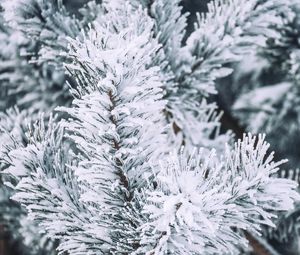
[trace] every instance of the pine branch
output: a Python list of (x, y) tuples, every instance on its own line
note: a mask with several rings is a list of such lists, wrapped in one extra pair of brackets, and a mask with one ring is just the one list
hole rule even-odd
[(6, 186), (3, 184), (11, 182), (14, 186), (17, 182), (12, 178), (3, 173), (10, 167), (12, 159), (9, 154), (10, 152), (26, 145), (28, 141), (26, 134), (30, 120), (30, 118), (25, 111), (21, 112), (12, 109), (7, 112), (7, 115), (2, 113), (0, 115), (0, 169), (1, 173), (0, 190), (0, 207), (1, 215), (0, 219), (1, 225), (5, 228), (5, 232), (10, 235), (10, 242), (16, 246), (16, 251), (22, 250), (22, 254), (30, 254), (37, 255), (45, 253), (50, 254), (55, 254), (55, 244), (45, 237), (45, 235), (39, 233), (39, 227), (31, 220), (27, 218), (26, 211), (17, 203), (11, 200), (10, 197), (15, 193), (10, 186)]
[(40, 65), (46, 62), (48, 64), (53, 65), (57, 68), (62, 69), (62, 64), (64, 60), (62, 53), (67, 52), (67, 37), (75, 38), (83, 27), (82, 27), (80, 21), (69, 15), (62, 2), (62, 0), (52, 0), (48, 1), (42, 0), (18, 0), (13, 2), (5, 0), (2, 4), (5, 10), (4, 14), (6, 19), (14, 29), (23, 33), (28, 38), (34, 41), (35, 46), (38, 48), (31, 52), (29, 48), (26, 55), (31, 55), (31, 61), (37, 62)]
[[(100, 23), (94, 23), (94, 28), (85, 35), (83, 42), (71, 40), (71, 55), (74, 59), (73, 63), (67, 66), (73, 76), (85, 84), (76, 91), (77, 99), (73, 101), (75, 108), (58, 108), (74, 117), (65, 123), (70, 139), (76, 144), (78, 149), (85, 158), (81, 160), (79, 166), (74, 169), (83, 192), (81, 196), (81, 200), (96, 207), (102, 214), (100, 218), (108, 233), (107, 246), (110, 251), (120, 253), (132, 252), (139, 244), (137, 229), (143, 216), (136, 213), (139, 209), (143, 198), (139, 194), (140, 190), (146, 181), (145, 176), (151, 170), (150, 165), (156, 165), (158, 156), (164, 154), (168, 144), (164, 133), (165, 129), (161, 121), (162, 113), (165, 103), (162, 99), (162, 85), (159, 79), (157, 68), (147, 68), (152, 54), (157, 51), (157, 44), (151, 37), (153, 24), (141, 9), (135, 10), (128, 4), (116, 7), (108, 3), (105, 7), (107, 11)], [(105, 39), (98, 40), (100, 34), (105, 36)], [(137, 215), (134, 219), (129, 214)]]
[(61, 244), (58, 248), (60, 252), (67, 251), (76, 254), (81, 253), (83, 248), (92, 243), (101, 243), (98, 237), (92, 234), (96, 220), (93, 213), (80, 202), (79, 197), (79, 189), (76, 178), (69, 167), (77, 163), (72, 159), (73, 155), (69, 145), (63, 141), (63, 131), (61, 127), (56, 125), (50, 119), (48, 130), (45, 129), (43, 121), (36, 127), (30, 138), (31, 144), (25, 147), (20, 146), (14, 150), (10, 151), (11, 164), (4, 172), (15, 178), (18, 184), (15, 188), (15, 192), (13, 199), (25, 206), (30, 217), (35, 220), (51, 239), (61, 239)]
[[(136, 253), (162, 254), (168, 251), (177, 254), (190, 254), (199, 252), (204, 254), (229, 253), (238, 253), (237, 247), (233, 244), (247, 245), (247, 239), (235, 229), (237, 225), (241, 229), (248, 230), (257, 234), (261, 231), (260, 224), (274, 226), (271, 220), (274, 216), (274, 212), (286, 208), (292, 208), (294, 199), (299, 200), (299, 194), (294, 190), (297, 185), (289, 180), (271, 177), (278, 170), (278, 166), (284, 161), (272, 163), (273, 155), (266, 154), (269, 145), (264, 142), (264, 137), (260, 136), (257, 141), (255, 137), (249, 136), (244, 136), (243, 141), (238, 141), (232, 150), (227, 148), (224, 155), (219, 158), (213, 151), (209, 154), (204, 150), (187, 162), (184, 154), (179, 159), (175, 154), (163, 165), (156, 178), (158, 185), (157, 189), (148, 188), (148, 202), (144, 207), (144, 212), (150, 215), (150, 221), (144, 224), (141, 228), (143, 232), (142, 247)], [(288, 186), (290, 198), (288, 200), (285, 192)]]

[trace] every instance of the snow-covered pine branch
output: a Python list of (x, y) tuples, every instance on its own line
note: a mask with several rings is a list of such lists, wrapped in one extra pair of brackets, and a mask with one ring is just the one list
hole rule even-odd
[(20, 206), (20, 204), (10, 199), (14, 192), (10, 186), (7, 186), (3, 183), (11, 182), (15, 184), (15, 179), (2, 173), (10, 166), (11, 160), (9, 154), (12, 151), (24, 146), (28, 143), (28, 139), (26, 135), (30, 122), (30, 115), (25, 110), (21, 112), (17, 109), (10, 109), (5, 113), (0, 112), (0, 171), (1, 175), (0, 184), (0, 208), (1, 214), (0, 219), (0, 223), (6, 232), (10, 234), (12, 239), (11, 241), (17, 249), (15, 250), (19, 252), (21, 251), (25, 254), (39, 255), (42, 254), (55, 254), (55, 244), (43, 234), (39, 233), (39, 228), (36, 223), (29, 219), (28, 219), (26, 210)]
[(53, 65), (58, 69), (62, 69), (63, 57), (61, 53), (65, 53), (67, 50), (67, 36), (75, 38), (83, 27), (79, 20), (69, 14), (63, 4), (62, 0), (18, 0), (14, 1), (4, 0), (2, 4), (4, 10), (4, 15), (5, 19), (13, 29), (21, 32), (34, 43), (34, 48), (28, 48), (26, 54), (31, 57), (31, 61), (36, 62), (40, 65), (46, 62), (47, 64)]
[[(275, 241), (279, 243), (278, 248), (284, 252), (289, 252), (292, 254), (299, 252), (299, 220), (300, 206), (299, 202), (295, 204), (295, 209), (282, 213), (278, 213), (278, 219), (275, 220), (276, 228), (269, 228), (271, 227), (264, 228), (264, 235), (270, 240)], [(295, 169), (286, 170), (282, 169), (276, 174), (281, 178), (286, 178), (295, 181), (299, 184), (300, 182), (300, 169)], [(299, 185), (298, 187), (298, 193), (299, 191)]]
[[(69, 137), (76, 143), (79, 150), (87, 158), (80, 162), (75, 171), (84, 192), (81, 197), (82, 200), (95, 206), (103, 213), (103, 220), (107, 229), (111, 231), (107, 246), (110, 252), (114, 252), (120, 254), (133, 252), (135, 247), (139, 245), (139, 235), (136, 231), (143, 216), (135, 213), (139, 211), (139, 192), (151, 172), (150, 166), (157, 164), (158, 157), (164, 155), (168, 149), (168, 145), (163, 114), (165, 103), (162, 99), (162, 84), (159, 79), (158, 67), (147, 68), (153, 55), (158, 49), (158, 45), (152, 37), (153, 24), (143, 9), (133, 9), (128, 3), (114, 6), (108, 3), (105, 7), (107, 11), (88, 33), (83, 42), (77, 41), (71, 41), (71, 49), (70, 54), (75, 62), (66, 66), (76, 78), (84, 84), (78, 92), (79, 98), (73, 101), (74, 108), (62, 108), (75, 119), (67, 121), (66, 127), (70, 134)], [(136, 219), (132, 219), (132, 213), (136, 214)]]
[[(209, 10), (207, 14), (199, 14), (198, 22), (195, 26), (195, 30), (184, 43), (186, 20), (186, 15), (180, 15), (181, 9), (181, 1), (162, 1), (158, 0), (150, 1), (139, 1), (148, 9), (148, 13), (155, 22), (154, 35), (158, 40), (162, 47), (153, 62), (155, 65), (159, 64), (166, 82), (165, 91), (165, 97), (168, 101), (166, 111), (166, 118), (171, 125), (169, 135), (180, 144), (184, 144), (188, 148), (194, 146), (208, 146), (202, 143), (203, 136), (190, 136), (190, 125), (201, 130), (203, 124), (212, 128), (206, 132), (206, 141), (217, 139), (222, 142), (230, 140), (230, 133), (219, 138), (215, 131), (214, 120), (203, 123), (203, 111), (208, 110), (208, 112), (217, 110), (214, 104), (207, 104), (204, 98), (212, 94), (216, 93), (215, 80), (231, 74), (232, 70), (228, 65), (239, 60), (246, 53), (251, 51), (258, 44), (264, 44), (267, 38), (273, 33), (271, 26), (279, 22), (276, 11), (284, 5), (278, 1), (261, 1), (253, 0), (242, 3), (238, 0), (222, 1), (212, 1), (209, 5)], [(212, 140), (212, 146), (216, 144)]]
[(2, 62), (0, 66), (1, 98), (0, 110), (4, 111), (16, 106), (21, 110), (25, 109), (29, 112), (37, 117), (40, 112), (49, 112), (54, 109), (57, 105), (66, 104), (70, 101), (71, 98), (67, 87), (65, 83), (65, 78), (64, 71), (60, 70), (55, 70), (46, 63), (41, 65), (30, 63), (31, 57), (28, 56), (28, 51), (38, 50), (37, 49), (38, 42), (30, 39), (25, 34), (18, 30), (9, 26), (2, 18), (2, 13), (0, 13), (1, 27), (4, 27), (0, 31), (1, 42), (0, 57)]
[[(68, 105), (71, 99), (65, 80), (66, 79), (61, 61), (52, 55), (51, 62), (44, 60), (38, 63), (32, 63), (33, 58), (39, 55), (39, 51), (43, 49), (44, 44), (50, 49), (57, 52), (62, 50), (62, 45), (67, 46), (67, 41), (64, 34), (75, 29), (67, 25), (69, 19), (65, 19), (60, 15), (54, 13), (59, 11), (57, 6), (53, 5), (55, 1), (50, 2), (42, 1), (0, 1), (0, 57), (1, 61), (0, 68), (0, 124), (1, 128), (0, 135), (0, 160), (5, 163), (1, 163), (1, 172), (6, 166), (6, 153), (19, 143), (25, 146), (28, 141), (25, 134), (27, 120), (36, 120), (41, 112), (45, 112), (46, 116), (58, 105)], [(6, 220), (3, 225), (10, 235), (15, 247), (27, 254), (44, 254), (56, 251), (52, 243), (39, 233), (38, 227), (26, 217), (26, 211), (17, 204), (9, 199), (14, 194), (11, 189), (4, 186), (5, 177), (1, 176), (1, 218)], [(61, 29), (57, 30), (58, 26), (68, 28), (67, 32)], [(60, 68), (53, 70), (52, 64), (56, 62), (56, 67), (60, 66)], [(7, 18), (9, 22), (4, 21), (3, 15)], [(62, 8), (64, 15), (66, 11)]]
[[(70, 56), (74, 59), (74, 63), (67, 65), (71, 73), (81, 81), (72, 108), (59, 108), (73, 117), (64, 123), (68, 133), (67, 137), (75, 144), (79, 162), (77, 166), (70, 167), (76, 176), (65, 178), (66, 164), (60, 161), (68, 157), (53, 137), (57, 136), (56, 132), (51, 131), (45, 137), (42, 143), (35, 143), (24, 148), (24, 155), (17, 155), (20, 163), (24, 161), (24, 157), (31, 162), (48, 157), (43, 168), (40, 161), (32, 165), (33, 169), (23, 170), (25, 175), (18, 184), (14, 198), (27, 207), (30, 216), (46, 228), (49, 236), (61, 238), (60, 250), (73, 254), (92, 253), (108, 254), (106, 252), (125, 253), (132, 252), (139, 243), (137, 230), (143, 215), (139, 213), (140, 196), (139, 191), (151, 172), (150, 166), (157, 164), (157, 157), (165, 154), (168, 147), (163, 118), (163, 111), (165, 103), (162, 99), (162, 91), (157, 68), (147, 68), (152, 55), (159, 46), (151, 37), (152, 23), (143, 10), (134, 11), (129, 4), (125, 4), (119, 10), (107, 4), (107, 13), (100, 24), (94, 23), (94, 27), (84, 37), (83, 42), (71, 40)], [(69, 217), (79, 217), (79, 208), (74, 208), (70, 216), (66, 207), (66, 215), (60, 219), (64, 207), (70, 193), (77, 178), (79, 187), (74, 192), (80, 191), (79, 197), (74, 199), (78, 206), (82, 203), (92, 215), (84, 219), (84, 212), (82, 222), (77, 220), (71, 225)], [(55, 198), (47, 191), (59, 188), (59, 195)], [(14, 174), (15, 167), (11, 167), (7, 172)], [(44, 200), (53, 202), (52, 209)], [(35, 159), (31, 156), (38, 152), (40, 156)], [(39, 203), (38, 199), (38, 191), (43, 198)], [(36, 185), (40, 185), (44, 188), (37, 191)], [(74, 231), (75, 228), (80, 228), (82, 232)], [(35, 168), (37, 163), (42, 168)], [(58, 150), (52, 152), (52, 148)], [(90, 224), (85, 220), (89, 219)]]
[(296, 190), (297, 183), (293, 181), (274, 177), (280, 166), (284, 161), (273, 162), (273, 153), (268, 153), (269, 144), (264, 141), (264, 136), (255, 137), (249, 134), (235, 144), (233, 150), (226, 146), (225, 155), (217, 155), (214, 150), (210, 152), (203, 150), (197, 151), (189, 159), (184, 155), (173, 154), (167, 161), (163, 161), (159, 172), (156, 176), (157, 187), (153, 188), (151, 184), (146, 191), (148, 197), (143, 212), (149, 215), (150, 221), (145, 223), (141, 228), (143, 233), (142, 246), (135, 254), (239, 254), (238, 245), (247, 245), (247, 240), (240, 230), (246, 230), (259, 235), (261, 229), (261, 224), (273, 226), (272, 220), (276, 215), (276, 211), (288, 210), (293, 208), (293, 204), (295, 200), (299, 201), (300, 197)]
[[(164, 89), (165, 93), (164, 97), (167, 101), (165, 112), (166, 121), (170, 124), (168, 131), (170, 141), (176, 145), (179, 149), (182, 144), (185, 144), (186, 148), (191, 151), (193, 146), (207, 146), (211, 148), (215, 145), (220, 146), (221, 143), (230, 139), (230, 134), (223, 135), (219, 137), (218, 129), (219, 123), (219, 114), (216, 113), (216, 104), (208, 104), (201, 96), (196, 100), (191, 100), (191, 103), (184, 100), (178, 100), (177, 95), (177, 91), (180, 87), (181, 77), (188, 73), (190, 69), (190, 54), (184, 46), (184, 37), (186, 36), (187, 14), (182, 14), (182, 1), (164, 1), (160, 0), (150, 1), (147, 0), (143, 1), (135, 0), (132, 5), (136, 6), (141, 3), (143, 7), (147, 9), (147, 13), (153, 20), (154, 24), (153, 33), (153, 37), (157, 39), (160, 44), (159, 50), (153, 57), (151, 64), (153, 66), (160, 66), (160, 71), (161, 77), (164, 83)], [(190, 136), (189, 130), (185, 129), (188, 126), (194, 127), (205, 131), (201, 137)], [(182, 105), (194, 105), (197, 111), (190, 111), (190, 108), (185, 110), (181, 109)], [(203, 144), (200, 138), (204, 138)], [(207, 113), (211, 118), (206, 116)], [(212, 141), (216, 138), (216, 142)]]
[[(209, 3), (209, 11), (205, 14), (200, 14), (194, 32), (187, 39), (186, 44), (182, 50), (186, 55), (189, 65), (188, 71), (175, 78), (178, 84), (178, 88), (175, 94), (171, 94), (170, 107), (175, 124), (181, 128), (191, 121), (191, 117), (194, 116), (194, 122), (197, 122), (197, 116), (202, 115), (198, 113), (200, 108), (199, 104), (207, 95), (216, 93), (215, 83), (216, 79), (224, 77), (230, 74), (232, 70), (229, 65), (236, 62), (249, 51), (253, 50), (257, 44), (263, 44), (272, 32), (271, 25), (279, 22), (275, 10), (281, 8), (282, 4), (278, 1), (260, 1), (254, 0), (248, 1), (232, 0), (228, 1), (219, 0)], [(197, 144), (202, 146), (200, 139), (192, 141), (192, 142), (187, 139), (186, 143)], [(188, 136), (188, 130), (182, 129), (183, 136)], [(183, 115), (190, 117), (188, 118), (179, 118)], [(187, 112), (191, 114), (183, 114)]]
[(93, 233), (95, 229), (98, 215), (93, 213), (80, 202), (80, 189), (78, 185), (77, 179), (70, 168), (76, 162), (69, 144), (63, 140), (63, 128), (59, 125), (55, 124), (53, 120), (48, 120), (48, 128), (46, 129), (42, 119), (35, 127), (34, 132), (30, 137), (30, 143), (25, 147), (21, 146), (9, 152), (10, 166), (3, 172), (14, 178), (14, 182), (17, 182), (13, 199), (19, 202), (27, 209), (29, 217), (39, 224), (39, 230), (47, 234), (47, 236), (53, 239), (60, 239), (62, 245), (57, 248), (62, 252), (67, 251), (73, 254), (81, 254), (86, 251), (87, 247), (95, 246), (93, 244), (102, 242)]
[[(233, 71), (225, 65), (239, 60), (244, 55), (252, 50), (258, 45), (264, 45), (269, 36), (273, 34), (272, 26), (280, 22), (280, 17), (277, 16), (277, 10), (283, 6), (282, 2), (275, 0), (269, 1), (249, 0), (251, 1), (231, 0), (215, 0), (208, 4), (210, 10), (205, 14), (199, 14), (197, 23), (195, 26), (195, 30), (188, 38), (186, 44), (187, 51), (191, 56), (191, 66), (190, 75), (186, 75), (181, 83), (182, 89), (186, 89), (190, 96), (196, 90), (205, 94), (216, 93), (214, 83), (217, 78), (221, 78)], [(202, 88), (201, 86), (207, 86)]]

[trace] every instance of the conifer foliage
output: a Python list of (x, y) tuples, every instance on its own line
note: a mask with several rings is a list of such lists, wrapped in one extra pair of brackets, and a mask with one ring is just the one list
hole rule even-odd
[(216, 82), (234, 71), (233, 65), (255, 49), (266, 45), (276, 31), (283, 5), (281, 1), (235, 0), (214, 0), (209, 5), (208, 13), (199, 15), (192, 34), (186, 33), (187, 15), (182, 12), (182, 2), (178, 0), (136, 0), (130, 1), (112, 0), (88, 2), (72, 15), (61, 0), (5, 0), (2, 4), (3, 27), (0, 31), (1, 44), (0, 55), (1, 114), (0, 119), (1, 220), (23, 248), (23, 254), (151, 254), (155, 255), (172, 254), (238, 254), (251, 250), (245, 232), (257, 237), (268, 227), (275, 228), (278, 212), (294, 210), (294, 204), (300, 200), (296, 182), (277, 173), (285, 160), (276, 161), (263, 135), (245, 134), (242, 139), (236, 139), (230, 130), (221, 133), (220, 113), (212, 95), (216, 93)]

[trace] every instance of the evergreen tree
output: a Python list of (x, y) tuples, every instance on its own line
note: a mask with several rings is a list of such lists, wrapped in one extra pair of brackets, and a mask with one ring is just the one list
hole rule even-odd
[[(285, 160), (275, 162), (263, 135), (254, 136), (249, 133), (235, 142), (231, 131), (220, 133), (220, 113), (211, 96), (216, 93), (216, 81), (234, 72), (233, 66), (244, 57), (268, 45), (278, 30), (283, 14), (290, 15), (284, 11), (295, 6), (287, 6), (279, 1), (245, 0), (217, 0), (210, 3), (207, 14), (199, 14), (192, 34), (186, 33), (187, 15), (182, 13), (181, 1), (161, 0), (147, 0), (90, 2), (74, 15), (69, 13), (61, 0), (7, 0), (2, 3), (6, 23), (1, 31), (4, 46), (15, 54), (0, 51), (2, 62), (0, 81), (3, 88), (0, 122), (0, 152), (3, 193), (3, 218), (7, 221), (13, 214), (16, 228), (23, 237), (23, 245), (29, 247), (28, 254), (156, 254), (239, 254), (249, 248), (247, 235), (258, 237), (267, 227), (275, 227), (277, 213), (294, 210), (294, 203), (300, 200), (296, 182), (276, 173)], [(296, 77), (297, 67), (294, 63), (291, 76)], [(16, 212), (9, 211), (4, 208), (16, 208)], [(11, 35), (18, 39), (11, 42)]]

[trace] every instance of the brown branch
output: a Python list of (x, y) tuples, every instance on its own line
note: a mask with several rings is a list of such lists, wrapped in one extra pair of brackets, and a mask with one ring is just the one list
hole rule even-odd
[[(118, 169), (118, 173), (117, 173), (120, 179), (122, 185), (123, 185), (128, 191), (130, 195), (129, 189), (129, 182), (127, 177), (123, 172), (121, 168), (122, 164), (121, 160), (117, 158), (116, 161), (116, 165)], [(116, 107), (116, 103), (111, 91), (109, 91), (108, 93), (111, 103), (112, 101), (112, 106), (110, 110), (111, 112)], [(113, 140), (113, 146), (116, 151), (120, 150), (120, 143), (114, 139)], [(111, 121), (117, 128), (118, 124), (114, 117), (111, 114), (110, 119)], [(131, 195), (129, 197), (125, 197), (128, 199), (129, 202), (132, 198)]]
[(5, 230), (3, 225), (0, 225), (0, 255), (8, 255), (10, 254), (8, 245), (9, 239), (8, 241), (8, 236)]
[(258, 238), (256, 238), (248, 232), (245, 231), (245, 235), (247, 239), (248, 240), (251, 247), (252, 247), (255, 254), (256, 255), (280, 255), (275, 249), (264, 240), (264, 242), (260, 242)]

